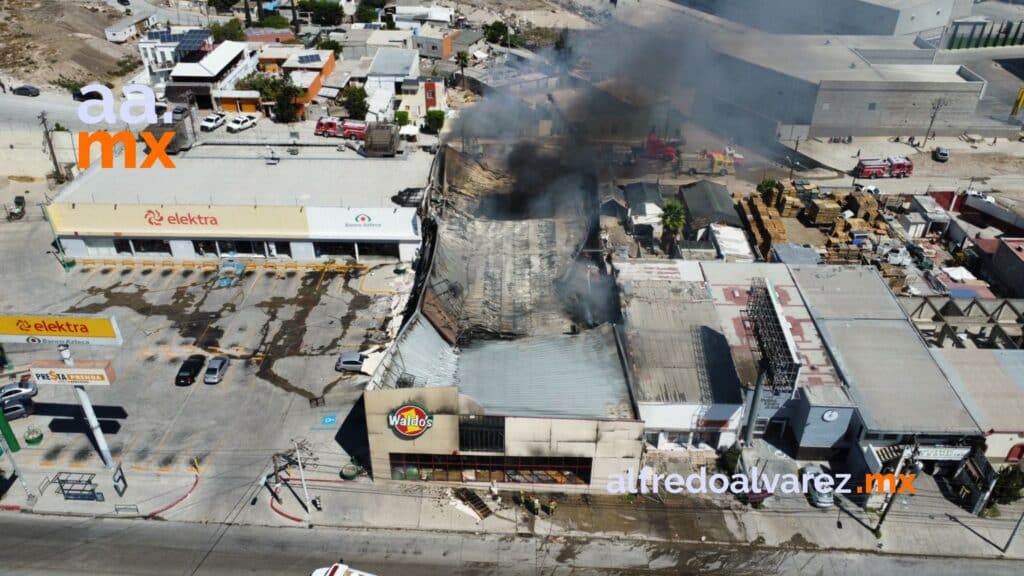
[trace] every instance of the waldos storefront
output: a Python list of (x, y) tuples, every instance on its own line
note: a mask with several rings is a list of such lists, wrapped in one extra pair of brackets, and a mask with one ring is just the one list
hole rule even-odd
[(622, 473), (640, 463), (643, 423), (636, 421), (575, 419), (517, 416), (485, 415), (475, 403), (452, 386), (371, 390), (364, 393), (371, 464), (374, 478), (407, 481), (529, 483), (557, 490), (569, 485), (604, 487), (611, 473)]
[(331, 258), (352, 258), (358, 261), (361, 256), (380, 255), (412, 261), (420, 244), (420, 224), (414, 208), (366, 208), (283, 206), (252, 206), (56, 203), (47, 207), (47, 215), (64, 251), (68, 256), (82, 258), (127, 257), (164, 257), (184, 259), (231, 257), (286, 258), (297, 260), (313, 260)]

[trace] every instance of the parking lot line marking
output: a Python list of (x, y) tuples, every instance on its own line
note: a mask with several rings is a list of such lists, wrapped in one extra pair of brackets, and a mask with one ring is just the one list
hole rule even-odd
[(41, 467), (48, 468), (53, 467), (56, 465), (51, 461), (44, 460), (37, 464)]
[(149, 472), (151, 470), (150, 469), (144, 466), (138, 465), (130, 465), (129, 468), (130, 470), (137, 471)]

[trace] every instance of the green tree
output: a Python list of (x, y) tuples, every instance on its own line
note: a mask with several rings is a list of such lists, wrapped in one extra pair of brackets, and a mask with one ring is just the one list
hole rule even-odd
[(395, 111), (395, 123), (399, 126), (405, 126), (410, 123), (410, 119), (408, 111)]
[(340, 3), (336, 1), (320, 0), (302, 0), (297, 4), (302, 10), (310, 12), (312, 21), (315, 24), (329, 26), (341, 24), (344, 16), (342, 8)]
[(262, 27), (280, 29), (286, 29), (290, 27), (290, 21), (285, 17), (275, 12), (265, 16), (258, 22), (258, 26)]
[(508, 25), (500, 21), (495, 21), (489, 24), (484, 24), (482, 28), (487, 42), (502, 45), (502, 46), (509, 45), (512, 47), (518, 47), (523, 45), (524, 41), (523, 37), (510, 31)]
[(363, 87), (350, 84), (343, 90), (342, 94), (345, 105), (350, 117), (356, 119), (361, 120), (365, 119), (369, 106), (367, 100), (367, 93)]
[(318, 42), (317, 47), (323, 50), (332, 50), (337, 57), (342, 51), (342, 46), (338, 41), (329, 39), (323, 39)]
[(443, 128), (446, 117), (444, 110), (434, 109), (429, 111), (426, 113), (425, 124), (429, 130), (435, 133), (439, 132)]
[(289, 123), (294, 122), (297, 118), (297, 113), (295, 99), (303, 95), (305, 91), (292, 82), (290, 76), (286, 75), (281, 78), (277, 93), (275, 100), (276, 122)]
[(384, 5), (384, 0), (360, 0), (356, 13), (356, 20), (360, 22), (367, 23), (376, 22), (378, 19), (378, 9), (382, 9)]
[(1007, 505), (1017, 501), (1021, 498), (1021, 492), (1024, 487), (1024, 471), (1017, 465), (1010, 465), (1003, 468), (999, 473), (988, 504), (990, 506), (997, 504)]
[(275, 102), (276, 114), (276, 121), (283, 122), (292, 122), (297, 118), (295, 99), (303, 95), (305, 90), (293, 84), (290, 77), (259, 73), (254, 73), (238, 81), (237, 87), (242, 90), (254, 90), (259, 92), (262, 100)]
[(686, 215), (683, 207), (678, 201), (670, 201), (665, 204), (660, 217), (662, 228), (661, 242), (663, 251), (668, 254), (672, 246), (683, 229), (686, 222)]
[(213, 39), (214, 43), (219, 43), (230, 40), (239, 41), (245, 41), (246, 37), (240, 20), (232, 19), (222, 24), (216, 22), (209, 24), (209, 30)]
[(469, 62), (469, 55), (467, 51), (459, 51), (456, 55), (456, 62), (460, 68), (460, 71), (462, 87), (465, 91), (466, 86), (465, 69)]

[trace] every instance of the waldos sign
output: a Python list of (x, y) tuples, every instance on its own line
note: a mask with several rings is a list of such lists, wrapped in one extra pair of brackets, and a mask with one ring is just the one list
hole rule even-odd
[(391, 412), (388, 416), (388, 425), (399, 438), (410, 440), (417, 438), (426, 432), (433, 424), (433, 415), (420, 406), (412, 403), (402, 405)]
[(37, 384), (57, 384), (81, 386), (108, 386), (114, 382), (116, 377), (110, 361), (76, 361), (75, 366), (66, 366), (62, 361), (56, 360), (52, 361), (43, 360), (32, 362), (30, 369), (31, 375)]
[(0, 342), (39, 344), (44, 343), (107, 345), (120, 345), (123, 341), (118, 327), (114, 318), (70, 316), (16, 315), (1, 315), (0, 320)]
[[(122, 92), (125, 97), (116, 115), (114, 109), (114, 97), (112, 91), (104, 85), (90, 84), (80, 89), (81, 94), (99, 94), (101, 98), (82, 101), (78, 109), (78, 117), (81, 122), (90, 125), (119, 125), (118, 120), (127, 124), (144, 122), (151, 125), (158, 121), (155, 96), (151, 88), (145, 85), (131, 84), (124, 86)], [(114, 164), (115, 148), (120, 143), (124, 149), (124, 168), (136, 169), (137, 142), (131, 130), (113, 131), (78, 132), (78, 168), (83, 171), (91, 166), (91, 146), (99, 143), (101, 168), (112, 168)], [(166, 150), (175, 138), (175, 131), (166, 131), (160, 134), (159, 139), (152, 132), (144, 131), (139, 134), (149, 150), (138, 168), (151, 168), (158, 160), (165, 169), (175, 167)], [(164, 124), (173, 123), (173, 111), (167, 110), (161, 119)], [(133, 109), (141, 106), (143, 110), (141, 114), (136, 113)]]

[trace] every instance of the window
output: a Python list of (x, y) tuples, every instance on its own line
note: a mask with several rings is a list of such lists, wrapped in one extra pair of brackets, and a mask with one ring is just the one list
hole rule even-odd
[(592, 458), (570, 457), (518, 457), (496, 456), (446, 455), (390, 453), (391, 477), (395, 480), (434, 480), (464, 482), (510, 482), (583, 485), (590, 483)]
[(136, 253), (146, 253), (171, 254), (169, 243), (165, 240), (153, 239), (135, 239), (133, 243)]
[(460, 451), (477, 452), (475, 451), (504, 452), (505, 448), (504, 432), (505, 428), (505, 418), (500, 416), (460, 416), (459, 433)]
[(434, 91), (432, 90), (427, 90), (426, 93), (426, 98), (430, 99), (434, 98)]
[(872, 110), (870, 111), (876, 110), (878, 104), (873, 102), (868, 104), (868, 110)]
[(130, 241), (125, 239), (116, 239), (113, 241), (115, 252), (119, 254), (132, 254), (132, 250)]

